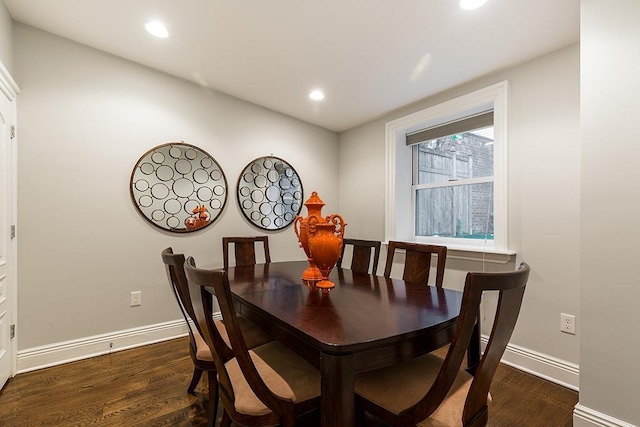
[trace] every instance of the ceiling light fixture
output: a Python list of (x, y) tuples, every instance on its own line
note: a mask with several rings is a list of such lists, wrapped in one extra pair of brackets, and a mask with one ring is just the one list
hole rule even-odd
[(153, 35), (159, 38), (167, 38), (169, 35), (168, 31), (162, 23), (158, 21), (151, 21), (153, 22), (148, 22), (145, 26), (146, 30)]
[(324, 99), (325, 96), (323, 92), (319, 90), (315, 90), (309, 93), (309, 97), (310, 99), (318, 101)]
[(487, 0), (460, 0), (460, 7), (465, 10), (471, 10), (476, 9), (480, 7), (485, 4)]

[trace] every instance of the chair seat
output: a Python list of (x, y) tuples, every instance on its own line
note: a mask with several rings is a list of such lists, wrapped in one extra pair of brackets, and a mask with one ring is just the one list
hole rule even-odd
[[(405, 409), (412, 406), (425, 396), (440, 371), (443, 359), (432, 354), (427, 354), (417, 358), (385, 368), (357, 375), (355, 382), (355, 391), (359, 395), (397, 415)], [(427, 419), (417, 424), (421, 427), (445, 427), (462, 425), (462, 413), (466, 399), (473, 377), (461, 368), (443, 404)]]
[[(238, 316), (238, 321), (243, 334), (246, 340), (247, 347), (250, 349), (273, 341), (273, 338), (263, 331), (249, 320), (242, 316)], [(198, 332), (197, 329), (194, 329), (194, 339), (196, 343), (196, 358), (205, 361), (213, 361), (213, 358), (210, 349), (202, 337)], [(226, 329), (222, 320), (216, 320), (215, 324), (221, 336), (228, 346), (231, 346)]]
[[(306, 361), (281, 344), (275, 341), (248, 351), (259, 374), (265, 383), (274, 394), (297, 403), (320, 397), (320, 378), (319, 371)], [(232, 384), (235, 397), (235, 408), (237, 412), (249, 415), (265, 415), (272, 411), (260, 401), (251, 388), (245, 378), (235, 357), (225, 364)]]

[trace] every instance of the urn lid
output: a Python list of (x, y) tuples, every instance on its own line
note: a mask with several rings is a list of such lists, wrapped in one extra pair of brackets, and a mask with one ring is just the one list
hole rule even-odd
[(319, 198), (318, 193), (314, 191), (309, 198), (304, 204), (307, 208), (312, 207), (322, 207), (326, 204)]

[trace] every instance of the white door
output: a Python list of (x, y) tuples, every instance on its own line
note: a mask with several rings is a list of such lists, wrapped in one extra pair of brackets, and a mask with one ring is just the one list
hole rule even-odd
[(12, 177), (13, 171), (11, 131), (13, 105), (9, 98), (0, 90), (0, 389), (12, 374), (14, 356), (11, 333), (13, 320), (12, 313), (13, 302), (12, 275), (12, 235), (11, 228), (12, 206)]

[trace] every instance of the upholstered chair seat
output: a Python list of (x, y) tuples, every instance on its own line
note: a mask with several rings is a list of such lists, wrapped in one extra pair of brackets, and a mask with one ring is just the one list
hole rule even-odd
[[(250, 356), (259, 374), (270, 390), (281, 398), (289, 400), (293, 402), (310, 400), (320, 395), (320, 378), (318, 370), (278, 342), (272, 342), (249, 351)], [(256, 416), (268, 414), (272, 411), (258, 398), (252, 390), (239, 366), (238, 361), (234, 358), (225, 364), (236, 396), (235, 407), (236, 411), (243, 414)]]
[[(405, 409), (414, 405), (424, 397), (433, 383), (441, 368), (444, 359), (432, 354), (428, 354), (397, 365), (383, 369), (358, 375), (356, 378), (355, 389), (358, 394), (397, 415)], [(461, 426), (462, 412), (473, 377), (463, 369), (460, 369), (453, 384), (444, 401), (429, 418), (417, 424), (421, 427), (440, 427)], [(487, 401), (491, 401), (490, 394)], [(393, 389), (393, 393), (388, 392)]]
[[(253, 348), (267, 343), (273, 341), (273, 338), (267, 334), (254, 324), (244, 317), (238, 315), (238, 320), (243, 333), (245, 337), (248, 348)], [(197, 330), (198, 329), (194, 329), (194, 339), (196, 346), (196, 359), (207, 361), (213, 361), (213, 357), (209, 348), (205, 341)], [(231, 344), (226, 329), (222, 320), (216, 320), (215, 325), (222, 338), (229, 347)]]

